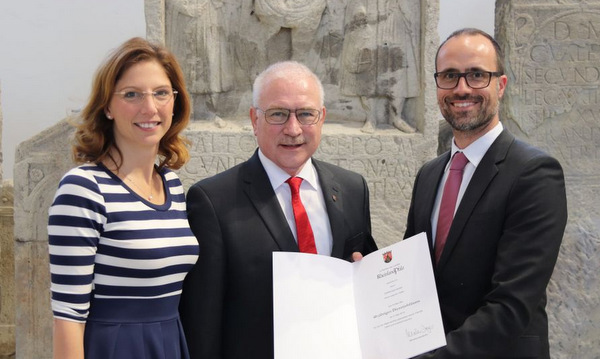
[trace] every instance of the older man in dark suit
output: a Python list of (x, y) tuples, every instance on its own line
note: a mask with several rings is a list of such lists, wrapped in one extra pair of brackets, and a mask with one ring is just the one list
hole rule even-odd
[(507, 83), (501, 50), (495, 40), (484, 32), (474, 29), (463, 29), (452, 34), (438, 49), (435, 78), (438, 89), (438, 102), (443, 115), (452, 128), (453, 136), (452, 150), (422, 166), (415, 181), (405, 237), (425, 231), (432, 240), (431, 247), (438, 293), (448, 345), (422, 358), (549, 358), (548, 322), (545, 310), (546, 291), (558, 254), (567, 219), (566, 195), (562, 168), (557, 160), (517, 139), (503, 128), (498, 115), (498, 107)]
[(195, 267), (185, 280), (180, 309), (183, 324), (192, 358), (273, 358), (272, 251), (302, 251), (352, 260), (377, 249), (371, 234), (368, 188), (363, 176), (311, 158), (319, 144), (326, 111), (323, 102), (323, 88), (318, 78), (305, 66), (296, 62), (283, 62), (272, 65), (256, 78), (253, 88), (253, 106), (249, 111), (259, 149), (248, 161), (217, 175), (199, 182), (190, 188), (187, 199), (189, 223), (200, 244), (200, 257)]

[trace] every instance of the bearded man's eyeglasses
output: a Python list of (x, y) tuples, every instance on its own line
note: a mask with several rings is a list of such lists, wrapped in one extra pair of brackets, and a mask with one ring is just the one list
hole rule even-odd
[(465, 77), (466, 85), (473, 89), (482, 89), (488, 87), (491, 81), (492, 76), (501, 76), (504, 74), (500, 72), (482, 71), (461, 72), (436, 72), (434, 75), (437, 87), (441, 89), (447, 89), (445, 90), (453, 89), (457, 86), (461, 77)]

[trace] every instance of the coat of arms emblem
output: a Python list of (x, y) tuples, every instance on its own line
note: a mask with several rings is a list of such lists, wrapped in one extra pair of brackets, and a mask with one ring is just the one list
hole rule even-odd
[(385, 263), (388, 263), (392, 261), (392, 251), (388, 251), (381, 254), (383, 255), (383, 259)]

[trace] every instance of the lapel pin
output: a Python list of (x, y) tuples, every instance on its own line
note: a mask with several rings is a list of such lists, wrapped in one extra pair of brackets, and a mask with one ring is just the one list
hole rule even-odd
[(332, 199), (335, 203), (337, 200), (337, 196), (336, 195), (332, 195)]

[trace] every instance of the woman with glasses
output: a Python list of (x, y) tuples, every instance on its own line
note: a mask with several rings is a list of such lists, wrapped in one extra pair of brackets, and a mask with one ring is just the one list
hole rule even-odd
[(189, 121), (190, 105), (181, 69), (171, 52), (140, 38), (132, 38), (114, 51), (97, 71), (89, 101), (77, 126), (73, 148), (74, 160), (79, 166), (69, 171), (62, 179), (50, 210), (48, 227), (51, 277), (52, 307), (54, 318), (54, 358), (189, 358), (178, 314), (178, 306), (183, 280), (198, 258), (198, 244), (188, 226), (184, 194), (180, 180), (172, 170), (180, 168), (189, 158), (186, 140), (180, 134)]

